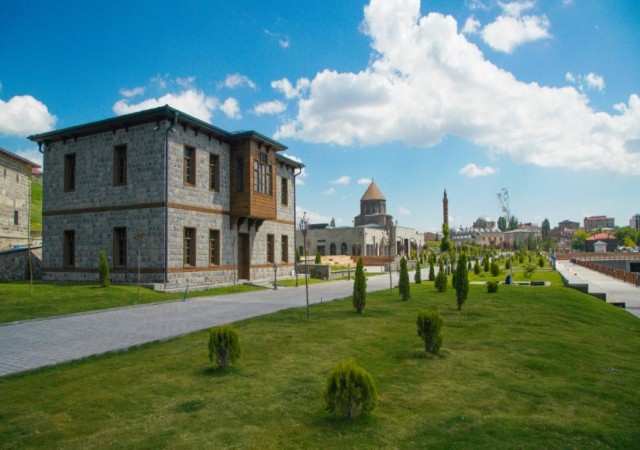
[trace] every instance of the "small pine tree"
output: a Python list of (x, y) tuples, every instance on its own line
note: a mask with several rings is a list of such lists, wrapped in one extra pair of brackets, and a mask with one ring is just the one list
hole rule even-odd
[(211, 328), (208, 346), (209, 352), (209, 359), (215, 368), (225, 369), (239, 358), (241, 354), (241, 347), (237, 330), (231, 325), (225, 325), (223, 326), (216, 326)]
[(322, 259), (320, 254), (319, 251), (316, 251), (315, 258), (315, 264), (320, 264), (322, 263)]
[(509, 270), (511, 267), (511, 265), (512, 263), (510, 258), (506, 260), (505, 265), (505, 269)]
[(456, 270), (456, 281), (454, 285), (456, 292), (456, 298), (457, 302), (458, 310), (462, 310), (462, 306), (466, 300), (468, 296), (469, 288), (469, 281), (467, 268), (466, 261), (466, 255), (464, 254), (460, 257), (460, 261)]
[(414, 277), (414, 281), (416, 284), (420, 284), (422, 283), (421, 272), (421, 262), (422, 261), (418, 260), (416, 266), (416, 271)]
[(475, 264), (473, 268), (473, 270), (475, 275), (479, 275), (481, 271), (481, 269), (478, 261), (476, 260)]
[(442, 260), (439, 265), (439, 271), (435, 278), (435, 282), (434, 285), (438, 292), (446, 292), (447, 290), (447, 285), (448, 281), (447, 276), (445, 272), (443, 262), (442, 264)]
[(500, 273), (500, 269), (498, 263), (494, 261), (494, 262), (491, 263), (491, 272), (492, 276), (498, 276)]
[(375, 383), (371, 375), (364, 369), (358, 366), (353, 359), (340, 362), (338, 366), (330, 373), (327, 379), (324, 397), (327, 403), (326, 409), (332, 414), (351, 420), (356, 418), (360, 415), (373, 411), (377, 405), (378, 397)]
[(364, 310), (366, 302), (366, 278), (364, 273), (363, 262), (361, 256), (357, 263), (355, 276), (354, 280), (353, 295), (352, 299), (354, 308), (358, 314), (362, 313)]
[(541, 255), (538, 260), (538, 265), (540, 268), (544, 267), (545, 262), (543, 257)]
[(483, 271), (485, 272), (489, 272), (490, 270), (490, 268), (489, 257), (485, 256), (484, 258)]
[(488, 281), (487, 284), (487, 292), (490, 293), (497, 293), (498, 289), (498, 282), (496, 281)]
[(431, 261), (429, 264), (429, 276), (428, 274), (429, 281), (434, 281), (435, 279), (434, 263)]
[(425, 352), (434, 354), (439, 352), (442, 342), (442, 331), (443, 321), (439, 311), (422, 311), (418, 313), (417, 321), (418, 335), (425, 341)]
[(410, 297), (410, 286), (408, 273), (407, 266), (407, 262), (405, 257), (402, 257), (400, 264), (400, 274), (398, 288), (399, 286), (399, 292), (401, 296), (404, 301), (408, 300)]
[(102, 287), (105, 287), (109, 286), (110, 282), (109, 270), (109, 266), (105, 251), (101, 250), (100, 254), (99, 267), (99, 282)]

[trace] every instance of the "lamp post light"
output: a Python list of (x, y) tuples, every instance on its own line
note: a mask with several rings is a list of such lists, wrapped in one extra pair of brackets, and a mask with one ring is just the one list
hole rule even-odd
[(307, 247), (307, 243), (306, 239), (309, 228), (309, 219), (305, 211), (298, 223), (298, 227), (301, 232), (303, 236), (304, 253), (305, 263), (305, 279), (306, 301), (306, 305), (307, 319), (311, 318), (310, 317), (309, 303), (308, 282), (308, 268)]

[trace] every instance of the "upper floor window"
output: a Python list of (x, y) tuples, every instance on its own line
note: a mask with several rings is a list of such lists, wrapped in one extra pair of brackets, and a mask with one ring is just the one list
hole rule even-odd
[(284, 207), (288, 205), (288, 179), (282, 176), (281, 181), (281, 203)]
[(184, 184), (188, 185), (195, 186), (196, 182), (196, 152), (195, 148), (185, 146), (184, 149), (183, 174), (183, 178)]
[(65, 155), (64, 166), (64, 192), (75, 191), (76, 187), (76, 153), (73, 153)]
[(215, 154), (210, 154), (209, 159), (209, 190), (220, 191), (220, 172), (219, 155)]
[(125, 145), (115, 146), (113, 153), (113, 185), (118, 186), (127, 185), (127, 146)]
[(268, 155), (265, 153), (261, 153), (258, 160), (254, 160), (254, 192), (263, 193), (263, 194), (272, 195), (272, 166), (268, 164)]

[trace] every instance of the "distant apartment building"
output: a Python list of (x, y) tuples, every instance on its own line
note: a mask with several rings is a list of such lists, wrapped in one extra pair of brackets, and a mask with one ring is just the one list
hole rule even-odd
[(615, 229), (615, 219), (611, 217), (603, 216), (591, 216), (584, 218), (584, 230), (587, 232), (591, 232), (600, 229)]
[(242, 280), (263, 280), (272, 278), (275, 269), (279, 276), (291, 275), (295, 256), (295, 178), (304, 165), (280, 155), (285, 146), (255, 131), (228, 132), (168, 106), (157, 108), (29, 137), (44, 152), (43, 244), (42, 279), (60, 281), (91, 281), (96, 279), (100, 251), (104, 250), (110, 263), (112, 280), (116, 282), (135, 282), (139, 270), (143, 282), (167, 289), (224, 284)]
[(39, 168), (40, 166), (5, 149), (0, 148), (0, 250), (16, 245), (24, 245), (28, 243), (30, 230), (30, 198), (31, 172), (33, 168)]
[(640, 230), (640, 214), (636, 214), (630, 218), (630, 227), (634, 228), (636, 230)]

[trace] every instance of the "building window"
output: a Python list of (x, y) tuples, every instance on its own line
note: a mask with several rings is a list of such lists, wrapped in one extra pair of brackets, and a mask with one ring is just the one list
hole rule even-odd
[(239, 192), (243, 192), (244, 190), (244, 162), (241, 156), (236, 161), (236, 191)]
[(288, 252), (288, 237), (287, 235), (283, 235), (282, 237), (281, 235), (281, 259), (283, 263), (287, 263), (289, 261)]
[(268, 155), (264, 153), (261, 153), (258, 160), (254, 160), (254, 192), (256, 192), (268, 195), (272, 195), (272, 166), (268, 164)]
[(209, 230), (209, 265), (220, 265), (220, 230)]
[(195, 186), (196, 182), (196, 152), (195, 148), (185, 146), (184, 149), (183, 174), (183, 180), (185, 185)]
[(19, 225), (19, 212), (20, 211), (16, 210), (14, 212), (14, 225)]
[(183, 262), (184, 266), (196, 266), (196, 228), (184, 228), (183, 254), (184, 258)]
[(123, 268), (127, 267), (127, 231), (126, 227), (118, 227), (113, 229), (113, 266), (117, 268)]
[(113, 153), (113, 186), (122, 186), (127, 184), (127, 146), (125, 145), (115, 146)]
[(76, 187), (76, 153), (73, 153), (65, 155), (64, 168), (64, 191), (67, 192), (71, 191), (75, 191)]
[(284, 177), (281, 177), (281, 203), (284, 207), (288, 205), (288, 179)]
[(267, 237), (267, 262), (269, 263), (273, 263), (275, 262), (274, 251), (275, 238), (273, 234), (268, 234)]
[(75, 230), (65, 230), (63, 237), (63, 265), (66, 267), (75, 267)]
[(219, 155), (214, 154), (210, 154), (209, 159), (209, 190), (220, 191), (220, 176)]

